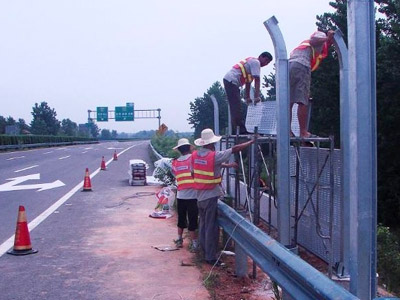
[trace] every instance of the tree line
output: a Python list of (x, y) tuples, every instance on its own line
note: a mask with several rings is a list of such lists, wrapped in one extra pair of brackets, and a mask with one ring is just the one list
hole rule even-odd
[(57, 114), (55, 110), (49, 106), (47, 102), (44, 101), (39, 104), (37, 102), (32, 108), (32, 121), (28, 124), (20, 117), (17, 122), (12, 116), (6, 117), (0, 116), (0, 134), (7, 134), (6, 130), (8, 127), (12, 134), (22, 134), (45, 135), (58, 135), (76, 137), (98, 137), (100, 130), (95, 123), (88, 123), (84, 126), (80, 126), (68, 118), (61, 121), (57, 120)]

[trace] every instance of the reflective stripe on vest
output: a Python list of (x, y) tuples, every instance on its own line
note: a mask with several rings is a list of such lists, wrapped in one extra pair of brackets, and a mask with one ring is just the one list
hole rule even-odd
[(205, 156), (199, 156), (196, 150), (192, 155), (192, 159), (194, 175), (195, 189), (202, 190), (206, 190), (215, 188), (222, 180), (221, 176), (215, 177), (214, 171), (215, 161), (215, 152), (211, 151)]
[(191, 169), (191, 156), (188, 157), (188, 158), (182, 161), (179, 161), (176, 159), (172, 161), (172, 167), (177, 183), (177, 187), (178, 191), (186, 189), (193, 189), (194, 187), (194, 180), (192, 176)]
[(304, 49), (308, 47), (310, 47), (312, 51), (312, 55), (310, 64), (311, 66), (311, 71), (315, 71), (319, 66), (322, 60), (327, 56), (328, 52), (328, 47), (327, 43), (324, 43), (321, 53), (317, 54), (315, 52), (314, 46), (313, 48), (307, 39), (306, 41), (304, 41), (295, 49)]
[(247, 62), (248, 60), (253, 59), (255, 58), (253, 57), (249, 57), (244, 60), (241, 60), (240, 62), (233, 66), (233, 68), (238, 69), (240, 69), (242, 74), (241, 73), (240, 82), (241, 84), (250, 83), (253, 81), (253, 78), (251, 74), (248, 74), (244, 66)]

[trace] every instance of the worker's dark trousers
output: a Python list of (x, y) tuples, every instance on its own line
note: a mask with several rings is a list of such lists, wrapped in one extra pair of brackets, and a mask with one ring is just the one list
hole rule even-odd
[(239, 87), (228, 81), (224, 79), (223, 81), (227, 97), (229, 103), (232, 125), (232, 133), (230, 134), (236, 134), (236, 127), (239, 126), (240, 128), (239, 134), (243, 134), (247, 133), (242, 116), (241, 110), (242, 102), (240, 98), (240, 91)]
[(197, 202), (198, 207), (199, 211), (199, 240), (200, 246), (204, 252), (204, 260), (215, 260), (217, 251), (219, 227), (217, 221), (217, 205), (218, 197), (215, 197)]

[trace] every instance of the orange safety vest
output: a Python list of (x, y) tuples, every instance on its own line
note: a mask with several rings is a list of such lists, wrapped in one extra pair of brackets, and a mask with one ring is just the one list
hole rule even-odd
[(194, 179), (191, 172), (191, 156), (189, 156), (186, 160), (180, 161), (179, 162), (176, 158), (172, 162), (172, 169), (175, 175), (175, 176), (177, 183), (177, 187), (178, 191), (186, 189), (193, 189), (194, 187)]
[(314, 47), (311, 46), (310, 41), (311, 40), (305, 40), (296, 48), (294, 49), (306, 49), (307, 47), (311, 47), (312, 52), (311, 63), (311, 71), (315, 71), (319, 66), (322, 60), (327, 57), (328, 53), (328, 48), (329, 46), (327, 42), (324, 43), (322, 49), (321, 53), (316, 54)]
[(215, 161), (215, 151), (210, 151), (206, 156), (202, 157), (199, 156), (197, 151), (192, 152), (192, 160), (194, 175), (195, 189), (200, 190), (207, 190), (215, 188), (222, 180), (221, 176), (216, 177), (214, 173)]
[(253, 80), (253, 78), (251, 74), (248, 74), (244, 66), (247, 62), (248, 60), (253, 59), (255, 58), (253, 57), (249, 57), (244, 60), (241, 60), (240, 62), (233, 66), (233, 68), (238, 69), (240, 69), (242, 74), (241, 73), (240, 81), (241, 85), (245, 84), (246, 83), (251, 83)]

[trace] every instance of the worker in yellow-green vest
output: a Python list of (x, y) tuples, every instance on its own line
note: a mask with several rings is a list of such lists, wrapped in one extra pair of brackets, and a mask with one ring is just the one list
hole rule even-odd
[(254, 79), (255, 84), (254, 102), (260, 102), (260, 89), (261, 85), (260, 80), (260, 68), (269, 64), (273, 60), (272, 55), (268, 52), (262, 52), (258, 58), (252, 57), (247, 58), (234, 65), (228, 73), (224, 76), (223, 81), (229, 105), (231, 117), (233, 134), (236, 134), (236, 127), (239, 126), (240, 134), (248, 134), (242, 118), (240, 88), (245, 84), (245, 100), (247, 104), (251, 103), (250, 94), (251, 84)]
[(218, 231), (217, 214), (217, 202), (219, 197), (223, 195), (223, 191), (221, 187), (221, 168), (226, 167), (236, 167), (236, 163), (231, 164), (227, 163), (232, 153), (236, 153), (246, 148), (254, 143), (254, 139), (248, 141), (234, 146), (228, 150), (218, 151), (215, 150), (215, 143), (221, 139), (221, 136), (216, 136), (212, 130), (208, 128), (201, 131), (201, 137), (195, 140), (195, 145), (202, 147), (192, 153), (192, 161), (194, 181), (194, 187), (197, 191), (197, 201), (199, 212), (199, 242), (200, 246), (203, 251), (205, 261), (210, 264), (215, 265), (220, 264), (217, 260)]
[[(315, 71), (319, 67), (322, 60), (327, 57), (329, 47), (331, 46), (333, 39), (334, 31), (330, 31), (326, 34), (320, 31), (316, 31), (311, 35), (309, 40), (305, 40), (291, 52), (289, 60), (289, 74), (290, 96), (290, 121), (292, 116), (292, 108), (295, 102), (298, 104), (297, 114), (300, 128), (300, 137), (307, 138), (317, 137), (308, 131), (307, 125), (308, 121), (308, 109), (310, 94), (311, 76), (311, 72)], [(295, 136), (292, 131), (290, 133), (291, 137)]]
[(177, 185), (177, 206), (178, 220), (177, 224), (178, 230), (178, 238), (174, 242), (178, 248), (183, 248), (183, 235), (184, 227), (188, 229), (191, 240), (189, 247), (190, 251), (194, 252), (198, 250), (197, 234), (196, 232), (198, 225), (197, 190), (193, 189), (195, 185), (193, 175), (192, 161), (191, 154), (194, 147), (190, 144), (189, 140), (185, 138), (178, 139), (178, 144), (172, 149), (179, 151), (180, 157), (172, 161), (172, 172), (175, 177)]

